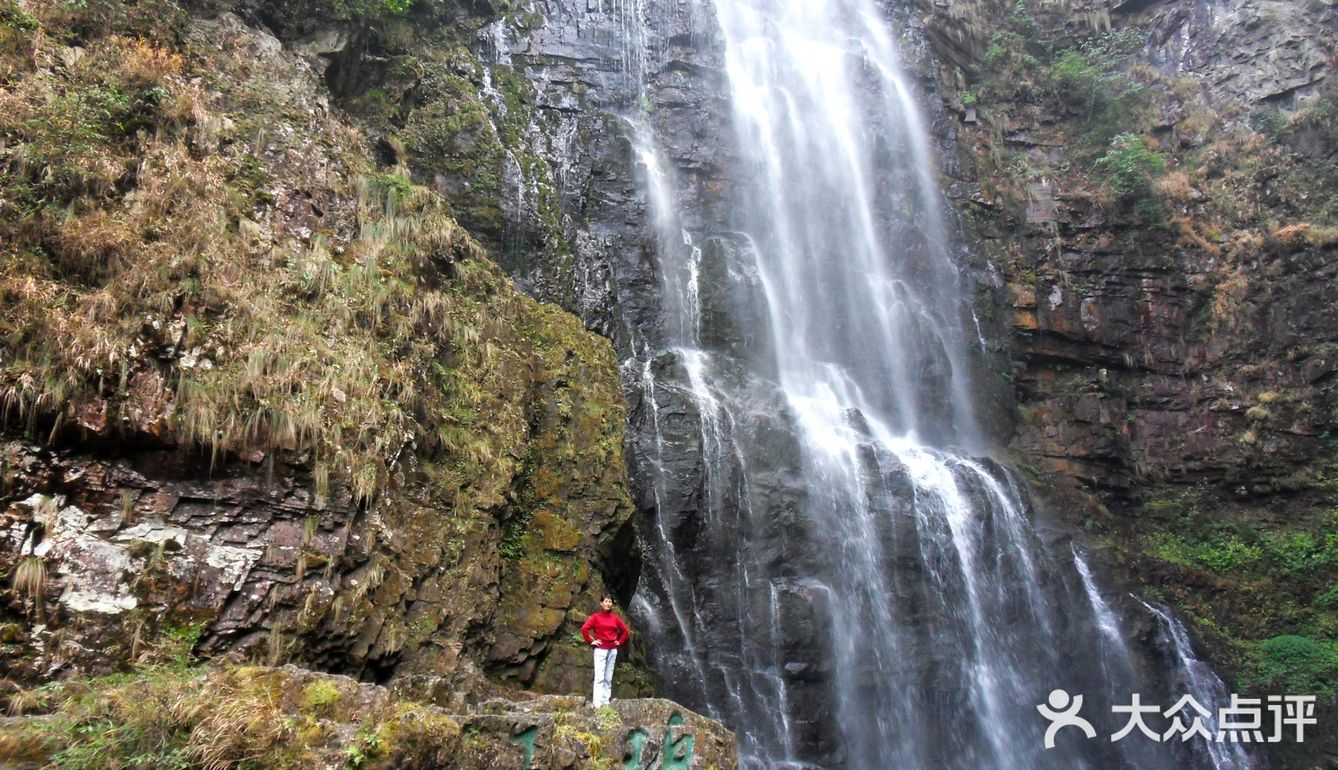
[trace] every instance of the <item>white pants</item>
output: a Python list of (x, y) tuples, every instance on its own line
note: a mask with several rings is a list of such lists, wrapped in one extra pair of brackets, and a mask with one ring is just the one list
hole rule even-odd
[(593, 706), (597, 708), (608, 704), (611, 699), (611, 684), (618, 648), (606, 649), (595, 647), (594, 652), (594, 675)]

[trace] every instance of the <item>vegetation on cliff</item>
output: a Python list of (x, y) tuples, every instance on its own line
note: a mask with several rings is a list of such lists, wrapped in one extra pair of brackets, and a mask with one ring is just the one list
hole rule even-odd
[[(572, 316), (521, 295), (455, 219), (450, 205), (394, 161), (378, 164), (369, 140), (331, 101), (312, 65), (230, 14), (201, 21), (168, 0), (4, 0), (0, 5), (0, 337), (0, 402), (5, 444), (6, 551), (0, 566), (13, 580), (39, 557), (18, 554), (32, 523), (111, 553), (144, 574), (116, 594), (134, 612), (122, 617), (83, 614), (53, 602), (74, 577), (62, 563), (42, 567), (44, 582), (7, 606), (5, 675), (24, 677), (43, 666), (115, 666), (137, 656), (139, 631), (181, 622), (205, 623), (200, 646), (217, 653), (238, 645), (265, 659), (290, 659), (368, 676), (467, 677), (472, 665), (516, 684), (562, 690), (585, 678), (572, 636), (586, 602), (606, 588), (598, 568), (631, 512), (622, 453), (624, 410), (612, 349)], [(245, 566), (221, 594), (255, 606), (223, 619), (223, 598), (203, 599), (220, 546)], [(158, 450), (204, 458), (204, 469), (146, 470), (128, 458)], [(185, 515), (195, 479), (214, 488), (205, 521)], [(59, 633), (72, 640), (96, 625), (98, 643), (42, 647), (29, 634)], [(264, 490), (227, 497), (222, 479), (251, 479)], [(106, 515), (114, 522), (97, 534), (68, 525)], [(40, 630), (23, 613), (44, 602), (52, 605)], [(310, 488), (280, 500), (281, 479)], [(349, 12), (393, 15), (399, 11), (383, 3)], [(224, 546), (213, 533), (247, 531)]]
[[(1338, 684), (1338, 492), (1332, 484), (1338, 399), (1332, 379), (1335, 323), (1326, 294), (1338, 233), (1338, 84), (1322, 63), (1332, 60), (1332, 46), (1311, 25), (1327, 13), (1322, 7), (1229, 5), (1221, 32), (1195, 26), (1212, 24), (1169, 2), (1075, 14), (1067, 5), (1024, 1), (955, 3), (930, 28), (961, 69), (960, 94), (951, 101), (963, 118), (982, 188), (966, 207), (972, 234), (1004, 266), (1017, 352), (1018, 446), (1043, 486), (1079, 482), (1088, 538), (1134, 575), (1138, 590), (1182, 610), (1214, 659), (1243, 694), (1311, 693), (1331, 702)], [(1232, 52), (1215, 78), (1206, 76), (1223, 50)]]

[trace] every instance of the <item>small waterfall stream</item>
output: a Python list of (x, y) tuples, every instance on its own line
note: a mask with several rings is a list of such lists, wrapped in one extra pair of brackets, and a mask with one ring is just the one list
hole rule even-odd
[[(1193, 756), (1157, 743), (1068, 740), (1047, 751), (1035, 706), (1059, 686), (1106, 710), (1148, 683), (1120, 630), (1126, 624), (1099, 593), (1091, 571), (1076, 548), (1053, 553), (1041, 542), (1024, 495), (1008, 469), (990, 460), (975, 411), (972, 357), (980, 336), (964, 278), (953, 261), (929, 141), (883, 15), (872, 0), (715, 0), (709, 12), (693, 13), (722, 45), (739, 160), (727, 231), (693, 232), (678, 205), (681, 182), (658, 148), (653, 121), (643, 112), (625, 121), (652, 219), (663, 321), (659, 336), (644, 337), (626, 371), (643, 440), (633, 449), (654, 512), (642, 526), (645, 565), (631, 611), (653, 641), (655, 668), (670, 695), (723, 720), (738, 732), (744, 766), (760, 768), (846, 767), (908, 770), (1086, 768), (1248, 768), (1248, 757), (1206, 750)], [(644, 50), (637, 52), (633, 68), (646, 69)]]

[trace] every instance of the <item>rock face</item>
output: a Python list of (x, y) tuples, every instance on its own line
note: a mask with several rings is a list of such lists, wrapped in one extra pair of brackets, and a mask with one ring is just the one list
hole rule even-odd
[[(1065, 532), (1088, 523), (1132, 542), (1153, 518), (1131, 518), (1156, 487), (1212, 489), (1257, 511), (1252, 495), (1302, 493), (1320, 509), (1313, 458), (1327, 452), (1329, 310), (1322, 298), (1327, 267), (1322, 182), (1297, 177), (1295, 158), (1279, 149), (1281, 177), (1233, 165), (1233, 156), (1273, 156), (1227, 136), (1213, 110), (1307, 108), (1325, 94), (1333, 16), (1331, 5), (1256, 2), (1020, 4), (984, 1), (890, 8), (907, 58), (915, 66), (946, 174), (944, 187), (958, 204), (976, 256), (965, 259), (979, 287), (977, 312), (999, 370), (1009, 370), (1015, 389), (985, 389), (979, 411), (1034, 475), (1055, 512), (1040, 514)], [(706, 275), (747, 272), (747, 251), (725, 211), (734, 161), (718, 42), (701, 6), (635, 7), (588, 3), (458, 15), (449, 41), (405, 43), (393, 24), (320, 54), (342, 103), (359, 113), (421, 180), (434, 184), (493, 246), (526, 292), (559, 302), (614, 341), (630, 409), (628, 447), (641, 531), (662, 527), (684, 553), (700, 546), (703, 564), (721, 556), (700, 538), (705, 476), (702, 416), (694, 405), (682, 355), (663, 348), (679, 318), (656, 265), (663, 226), (651, 189), (668, 180), (674, 209)], [(1132, 201), (1110, 197), (1097, 164), (1116, 132), (1145, 131), (1190, 180), (1173, 191), (1160, 228), (1149, 228)], [(793, 431), (775, 393), (735, 372), (736, 383), (769, 419), (749, 438), (775, 447), (776, 472), (755, 504), (782, 511), (795, 506)], [(754, 296), (719, 296), (722, 282), (711, 280), (700, 295), (703, 343), (733, 356), (766, 360), (764, 344), (739, 334), (759, 307)], [(1099, 57), (1148, 76), (1135, 116), (1110, 113), (1112, 130), (1099, 125), (1094, 85), (1109, 86), (1113, 76)], [(1097, 559), (1107, 584), (1137, 586), (1175, 582), (1123, 551)], [(1025, 49), (1028, 41), (1049, 45), (1051, 56), (1109, 31), (1077, 81)], [(1293, 137), (1296, 152), (1327, 165), (1333, 146), (1302, 122)], [(801, 623), (796, 623), (794, 661), (811, 674)], [(290, 31), (313, 46), (339, 37), (307, 29)], [(378, 92), (403, 106), (397, 113), (368, 108)], [(673, 661), (684, 640), (668, 639), (665, 660)], [(1316, 223), (1311, 232), (1284, 228), (1301, 218)], [(1276, 212), (1276, 226), (1260, 227), (1262, 212)], [(1132, 633), (1148, 643), (1151, 625)], [(1237, 661), (1218, 647), (1218, 663)]]
[[(1327, 298), (1334, 244), (1333, 39), (1338, 23), (1332, 4), (1248, 2), (1074, 4), (1072, 9), (985, 2), (922, 7), (933, 54), (924, 76), (949, 112), (945, 164), (966, 228), (980, 251), (1001, 268), (993, 328), (1012, 348), (1016, 409), (1013, 445), (1049, 506), (1107, 548), (1101, 560), (1106, 583), (1157, 591), (1187, 615), (1201, 645), (1235, 689), (1249, 695), (1289, 687), (1319, 695), (1321, 720), (1330, 718), (1332, 663), (1319, 664), (1319, 679), (1293, 678), (1269, 651), (1280, 639), (1333, 640), (1333, 610), (1321, 597), (1335, 578), (1315, 542), (1331, 537), (1334, 395), (1329, 376), (1337, 319)], [(1336, 750), (1325, 738), (1274, 748), (1272, 758), (1279, 767), (1325, 766)], [(1233, 549), (1245, 549), (1242, 558), (1214, 558)]]
[[(1023, 86), (1000, 92), (981, 60), (989, 57), (979, 42), (950, 34), (951, 19), (937, 12), (926, 23), (947, 64), (932, 74), (942, 90), (973, 80), (972, 113), (987, 114), (997, 137), (972, 122), (961, 127), (948, 166), (979, 247), (1005, 268), (1000, 320), (1018, 355), (1019, 447), (1091, 487), (1122, 495), (1149, 478), (1211, 484), (1239, 496), (1298, 490), (1308, 485), (1306, 465), (1328, 453), (1324, 435), (1333, 402), (1326, 383), (1335, 318), (1323, 297), (1331, 239), (1320, 225), (1331, 213), (1332, 144), (1310, 139), (1305, 107), (1332, 97), (1327, 56), (1337, 18), (1330, 4), (1228, 3), (1126, 3), (1090, 15), (1037, 13), (1024, 23), (1059, 47), (1110, 27), (1133, 43), (1123, 56), (1111, 49), (1087, 59), (1094, 66), (1156, 67), (1139, 71), (1151, 79), (1118, 130), (1147, 127), (1168, 165), (1161, 189), (1146, 192), (1161, 208), (1160, 223), (1145, 221), (1106, 191), (1090, 140), (1110, 138), (1096, 116), (1065, 105), (1063, 90), (1082, 86), (1042, 71), (1007, 68)], [(1252, 131), (1236, 112), (1253, 120), (1296, 121), (1279, 143)], [(1011, 29), (1002, 5), (978, 3), (976, 28)], [(990, 153), (1010, 152), (1020, 179), (984, 160)], [(1006, 189), (1011, 183), (1026, 200), (1014, 208)], [(1251, 163), (1228, 159), (1239, 154), (1254, 156)], [(1292, 118), (1277, 108), (1301, 110)]]
[[(167, 13), (173, 35), (156, 36), (156, 19), (5, 16), (0, 79), (11, 93), (34, 82), (97, 85), (104, 59), (139, 62), (116, 82), (138, 94), (160, 73), (169, 108), (154, 95), (119, 119), (135, 136), (110, 157), (38, 150), (70, 144), (12, 97), (5, 141), (25, 142), (23, 189), (0, 197), (17, 249), (4, 252), (6, 307), (50, 308), (45, 326), (2, 314), (7, 340), (71, 339), (71, 350), (107, 350), (79, 333), (107, 315), (102, 294), (137, 274), (171, 276), (170, 291), (124, 290), (143, 300), (104, 360), (70, 355), (78, 383), (46, 383), (40, 356), (1, 358), (5, 426), (1, 568), (29, 577), (5, 608), (3, 674), (30, 679), (105, 667), (150, 653), (161, 634), (198, 635), (200, 652), (246, 651), (383, 681), (440, 701), (483, 698), (503, 682), (562, 692), (585, 687), (586, 650), (571, 637), (587, 603), (607, 587), (629, 596), (641, 573), (628, 517), (664, 530), (703, 564), (729, 556), (699, 536), (705, 473), (702, 424), (682, 352), (664, 351), (678, 317), (654, 258), (666, 228), (701, 249), (703, 344), (736, 359), (766, 360), (766, 344), (741, 333), (760, 310), (754, 293), (727, 294), (715, 276), (749, 273), (748, 250), (726, 211), (734, 156), (720, 51), (702, 5), (419, 3), (408, 17), (349, 18), (327, 2), (189, 2), (199, 21)], [(1211, 571), (1174, 539), (1191, 521), (1286, 527), (1326, 543), (1338, 322), (1327, 296), (1333, 268), (1333, 4), (1252, 0), (1047, 4), (975, 1), (889, 7), (940, 144), (945, 183), (973, 245), (980, 323), (1015, 387), (981, 393), (996, 436), (1030, 467), (1057, 530), (1118, 544), (1097, 560), (1109, 585), (1153, 586), (1204, 621), (1197, 628), (1219, 663), (1248, 672), (1257, 641), (1286, 631), (1330, 640), (1337, 621), (1319, 596), (1337, 576), (1317, 545), (1282, 618), (1256, 619), (1275, 584), (1233, 585), (1242, 570)], [(374, 330), (331, 356), (299, 359), (321, 372), (365, 349), (424, 362), (414, 388), (442, 396), (410, 419), (374, 421), (375, 443), (349, 419), (326, 446), (304, 440), (231, 442), (224, 422), (183, 432), (198, 372), (247, 372), (236, 275), (181, 269), (181, 259), (141, 263), (127, 243), (161, 244), (182, 236), (155, 220), (120, 239), (108, 220), (190, 208), (170, 191), (219, 189), (217, 225), (190, 247), (224, 241), (261, 297), (265, 275), (282, 284), (284, 329), (314, 349), (347, 316)], [(792, 511), (799, 497), (793, 429), (774, 389), (730, 372), (757, 418), (745, 439), (767, 448), (776, 468), (758, 489), (758, 507)], [(427, 264), (395, 264), (336, 299), (347, 309), (295, 324), (290, 308), (318, 304), (327, 280), (366, 266), (367, 242), (406, 230)], [(1105, 159), (1120, 131), (1140, 134), (1167, 172), (1130, 197)], [(560, 304), (613, 345), (591, 338), (571, 317), (520, 298), (414, 184), (433, 188), (530, 296)], [(784, 670), (797, 682), (819, 680), (823, 663), (802, 619), (811, 597), (783, 597), (794, 622)], [(300, 410), (265, 409), (270, 400), (304, 404), (278, 364), (254, 363), (274, 387), (237, 395), (277, 429)], [(322, 391), (318, 411), (381, 415), (388, 390)], [(662, 222), (650, 189), (669, 174), (679, 222)], [(419, 289), (455, 286), (445, 324)], [(372, 287), (409, 286), (385, 314)], [(681, 640), (664, 637), (666, 669), (684, 665)], [(368, 442), (385, 456), (355, 467), (351, 448)], [(627, 489), (619, 385), (627, 399)], [(221, 177), (172, 175), (208, 163)], [(418, 325), (393, 334), (388, 322), (412, 314)]]
[(1233, 0), (1188, 5), (1173, 3), (1124, 4), (1113, 9), (1118, 13), (1130, 13), (1129, 22), (1150, 25), (1149, 60), (1170, 73), (1190, 75), (1200, 81), (1212, 103), (1265, 104), (1295, 108), (1320, 98), (1321, 84), (1329, 76), (1334, 10), (1330, 3), (1294, 3), (1259, 0)]
[[(4, 652), (0, 675), (25, 681), (110, 671), (147, 656), (162, 638), (190, 638), (197, 653), (285, 660), (399, 685), (424, 697), (463, 700), (509, 686), (571, 693), (588, 687), (590, 654), (575, 632), (602, 592), (635, 569), (622, 441), (625, 416), (612, 349), (569, 314), (518, 293), (430, 191), (410, 183), (402, 166), (378, 169), (363, 136), (335, 111), (314, 68), (273, 36), (226, 11), (209, 20), (170, 15), (163, 36), (132, 41), (144, 17), (105, 15), (102, 5), (69, 16), (33, 14), (4, 50), (21, 55), (10, 85), (31, 104), (45, 105), (59, 87), (88, 100), (114, 87), (155, 100), (134, 116), (142, 130), (128, 139), (95, 122), (90, 159), (49, 149), (71, 140), (23, 112), (4, 129), (32, 162), (17, 179), (45, 206), (69, 207), (68, 217), (52, 221), (39, 209), (5, 209), (16, 246), (30, 263), (4, 263), (5, 335), (17, 343), (0, 361), (0, 408), (5, 415), (0, 568), (13, 579), (3, 607)], [(87, 196), (82, 182), (62, 187), (68, 163), (129, 164), (139, 174)], [(91, 254), (68, 231), (60, 247), (35, 245), (77, 225), (85, 238), (150, 245)], [(619, 695), (649, 690), (634, 647), (620, 677)], [(107, 264), (72, 278), (93, 257)], [(60, 45), (79, 35), (84, 49)]]
[[(1182, 525), (1190, 507), (1227, 519), (1321, 531), (1333, 396), (1328, 385), (1334, 320), (1325, 297), (1332, 246), (1332, 124), (1318, 115), (1329, 93), (1334, 17), (1331, 4), (1249, 2), (1032, 4), (969, 2), (891, 8), (907, 56), (917, 69), (947, 179), (975, 251), (979, 318), (1015, 388), (981, 395), (996, 430), (1033, 474), (1057, 527), (1132, 544), (1097, 559), (1106, 585), (1159, 587), (1184, 609), (1209, 613), (1253, 642), (1268, 634), (1251, 624), (1242, 605), (1227, 609), (1221, 579), (1189, 574), (1147, 554), (1144, 543)], [(550, 185), (559, 204), (555, 223), (573, 256), (562, 263), (507, 262), (526, 290), (561, 301), (615, 340), (631, 410), (630, 455), (642, 528), (664, 527), (683, 551), (698, 543), (704, 480), (702, 416), (691, 402), (682, 358), (659, 351), (677, 319), (655, 265), (654, 163), (674, 179), (672, 203), (708, 271), (746, 270), (745, 251), (728, 231), (732, 157), (717, 40), (681, 6), (622, 16), (606, 5), (509, 12), (481, 29), (472, 46), (493, 84), (507, 71), (526, 86), (484, 98), (507, 168), (546, 168), (537, 186), (516, 183), (515, 201)], [(1120, 132), (1142, 133), (1166, 166), (1163, 178), (1144, 192), (1163, 208), (1151, 219), (1099, 164)], [(757, 342), (737, 335), (757, 306), (749, 297), (717, 297), (715, 281), (700, 300), (706, 343), (731, 355), (767, 357)], [(767, 505), (781, 511), (801, 493), (785, 475), (794, 440), (773, 395), (758, 383), (754, 401), (775, 418), (762, 439), (775, 445), (778, 469)], [(1204, 634), (1208, 649), (1229, 672), (1249, 669), (1248, 648)], [(462, 185), (434, 158), (421, 152), (409, 161), (451, 194)], [(499, 229), (526, 230), (527, 206), (505, 204)], [(1305, 603), (1327, 586), (1328, 572), (1306, 575)], [(1205, 497), (1193, 506), (1165, 505), (1187, 490)], [(663, 151), (657, 159), (644, 154), (646, 135)], [(517, 114), (529, 116), (510, 136), (506, 122)], [(1149, 643), (1151, 624), (1131, 634)]]

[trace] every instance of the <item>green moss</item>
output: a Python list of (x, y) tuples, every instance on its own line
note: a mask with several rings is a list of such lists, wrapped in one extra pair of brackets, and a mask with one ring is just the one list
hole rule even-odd
[(170, 624), (164, 626), (161, 632), (157, 653), (159, 658), (167, 661), (171, 664), (183, 669), (192, 662), (196, 646), (209, 624), (206, 620), (182, 625)]
[(354, 17), (388, 17), (401, 15), (405, 13), (414, 5), (417, 0), (331, 0), (331, 4), (334, 11), (341, 16)]
[(365, 722), (356, 733), (353, 740), (344, 752), (345, 760), (344, 767), (348, 770), (356, 770), (365, 766), (372, 760), (385, 754), (386, 747), (379, 730), (374, 727), (370, 722)]
[(612, 732), (618, 730), (622, 726), (623, 722), (621, 715), (611, 705), (605, 705), (595, 710), (595, 720), (600, 729), (608, 732)]
[(332, 682), (322, 679), (317, 679), (306, 686), (302, 692), (302, 701), (305, 709), (319, 714), (329, 713), (331, 707), (340, 700), (341, 694), (339, 690)]
[(518, 514), (508, 519), (503, 528), (503, 535), (498, 547), (498, 550), (502, 557), (511, 560), (517, 560), (524, 557), (528, 550), (525, 543), (530, 516)]
[(1215, 520), (1200, 513), (1191, 512), (1175, 523), (1177, 530), (1155, 532), (1146, 539), (1147, 553), (1169, 562), (1225, 574), (1244, 569), (1249, 573), (1308, 585), (1318, 576), (1338, 569), (1338, 524), (1331, 516), (1318, 531), (1277, 531), (1254, 525), (1234, 525)]
[(401, 202), (408, 199), (413, 190), (413, 185), (407, 176), (401, 173), (385, 173), (372, 175), (368, 179), (372, 195), (378, 199), (384, 199), (388, 208), (393, 209), (397, 208)]
[[(421, 104), (410, 112), (403, 134), (405, 145), (414, 163), (443, 174), (453, 185), (445, 191), (457, 214), (467, 226), (488, 235), (499, 236), (503, 225), (499, 202), (503, 193), (502, 180), (506, 151), (494, 126), (490, 111), (480, 98), (481, 85), (460, 73), (460, 62), (438, 62), (431, 65), (418, 90), (421, 95)], [(458, 55), (472, 62), (472, 56), (466, 52)]]
[(1331, 610), (1338, 610), (1338, 583), (1335, 583), (1317, 597), (1315, 602), (1317, 606)]
[(1287, 686), (1327, 696), (1338, 678), (1328, 654), (1338, 648), (1338, 519), (1331, 515), (1318, 517), (1305, 524), (1299, 520), (1289, 530), (1247, 519), (1233, 521), (1223, 516), (1222, 503), (1202, 491), (1153, 496), (1143, 507), (1151, 515), (1139, 516), (1142, 557), (1155, 559), (1159, 566), (1141, 571), (1156, 578), (1143, 592), (1179, 609), (1212, 651), (1214, 662), (1235, 675), (1244, 690), (1276, 692)]
[(31, 12), (11, 0), (0, 1), (0, 27), (21, 32), (33, 32), (40, 28), (40, 22)]
[(534, 99), (533, 87), (522, 73), (509, 66), (498, 64), (491, 68), (492, 83), (502, 96), (503, 103), (500, 112), (496, 117), (504, 144), (509, 148), (518, 149), (522, 146), (523, 133), (528, 125), (530, 117), (530, 106)]
[[(31, 6), (47, 36), (33, 36), (53, 58), (56, 40), (80, 40), (86, 52), (77, 67), (16, 70), (1, 96), (16, 108), (0, 114), (0, 139), (26, 164), (0, 179), (0, 332), (0, 407), (8, 431), (27, 430), (35, 439), (62, 442), (80, 407), (106, 408), (110, 421), (223, 463), (264, 452), (291, 461), (310, 474), (317, 502), (385, 503), (377, 513), (409, 544), (393, 563), (375, 554), (330, 602), (305, 606), (297, 624), (272, 632), (276, 656), (310, 632), (357, 635), (368, 618), (395, 602), (430, 568), (453, 580), (464, 554), (499, 541), (509, 560), (506, 602), (563, 616), (576, 592), (598, 590), (587, 563), (592, 534), (631, 515), (622, 456), (623, 405), (612, 346), (559, 309), (522, 296), (454, 216), (500, 229), (500, 179), (505, 150), (478, 90), (482, 73), (469, 50), (450, 51), (424, 73), (402, 135), (409, 153), (443, 163), (446, 199), (413, 181), (403, 166), (381, 171), (354, 150), (322, 154), (320, 170), (282, 166), (288, 149), (342, 147), (354, 133), (339, 120), (312, 120), (295, 95), (270, 82), (263, 66), (240, 65), (210, 41), (188, 36), (129, 36), (114, 8), (91, 1), (105, 27), (61, 17), (65, 4)], [(378, 644), (390, 648), (421, 642), (432, 628), (402, 620), (388, 624)], [(552, 185), (544, 184), (538, 204), (552, 243), (560, 243), (561, 210)], [(520, 74), (502, 72), (498, 80), (518, 118), (531, 105)], [(323, 210), (304, 223), (268, 212), (276, 195)], [(425, 492), (423, 501), (381, 497), (386, 488), (399, 483)], [(321, 559), (304, 541), (297, 574), (309, 573)], [(524, 165), (537, 180), (552, 173), (536, 155)], [(320, 529), (314, 518), (306, 524), (305, 541)]]
[(570, 744), (579, 744), (584, 751), (586, 766), (598, 770), (612, 770), (615, 766), (615, 760), (605, 755), (605, 746), (604, 739), (597, 734), (582, 730), (571, 724), (559, 723), (554, 730), (554, 737), (558, 741)]

